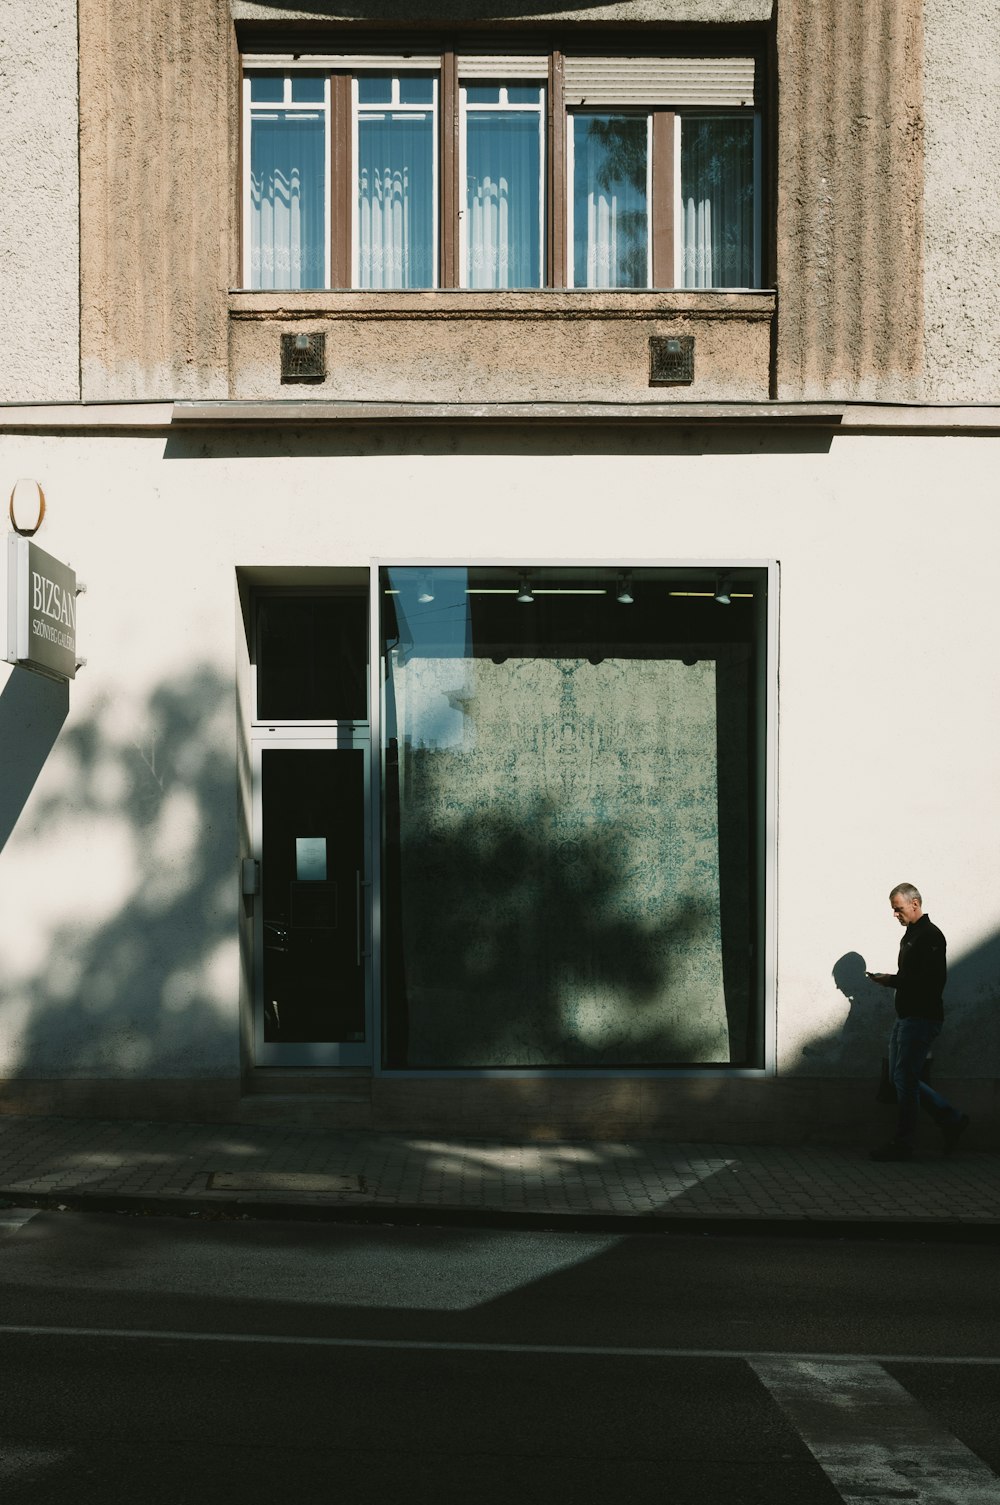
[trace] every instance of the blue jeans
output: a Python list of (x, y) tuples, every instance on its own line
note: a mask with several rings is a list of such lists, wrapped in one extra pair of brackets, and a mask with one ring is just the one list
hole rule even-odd
[(889, 1074), (896, 1091), (898, 1103), (896, 1141), (913, 1144), (919, 1107), (923, 1105), (940, 1126), (957, 1122), (961, 1115), (949, 1102), (920, 1078), (930, 1047), (940, 1032), (941, 1023), (919, 1018), (896, 1019), (889, 1039)]

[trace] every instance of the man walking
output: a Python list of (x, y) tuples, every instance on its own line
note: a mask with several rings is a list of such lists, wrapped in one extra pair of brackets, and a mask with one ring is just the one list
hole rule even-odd
[(943, 1019), (943, 991), (947, 972), (945, 936), (923, 911), (921, 894), (913, 884), (905, 883), (895, 886), (890, 895), (891, 910), (904, 930), (895, 974), (867, 973), (874, 982), (895, 989), (896, 1020), (889, 1041), (889, 1073), (897, 1094), (898, 1116), (895, 1137), (885, 1145), (871, 1151), (872, 1160), (901, 1161), (912, 1159), (918, 1108), (924, 1106), (942, 1131), (944, 1154), (952, 1153), (970, 1120), (920, 1078), (931, 1045), (941, 1030)]

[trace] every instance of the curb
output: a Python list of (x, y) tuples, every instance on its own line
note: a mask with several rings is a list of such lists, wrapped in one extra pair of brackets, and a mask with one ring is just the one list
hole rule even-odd
[(363, 1226), (448, 1227), (508, 1229), (524, 1231), (600, 1232), (665, 1236), (922, 1242), (1000, 1246), (1000, 1219), (898, 1219), (733, 1215), (678, 1216), (670, 1213), (559, 1212), (448, 1205), (349, 1202), (345, 1198), (286, 1201), (262, 1197), (117, 1194), (67, 1192), (42, 1193), (0, 1188), (0, 1204), (54, 1211), (98, 1212), (123, 1215), (238, 1221), (278, 1220)]

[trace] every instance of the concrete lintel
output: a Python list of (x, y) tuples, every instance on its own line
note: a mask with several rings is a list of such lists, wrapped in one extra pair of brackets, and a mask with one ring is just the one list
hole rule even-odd
[(719, 423), (780, 421), (827, 426), (840, 426), (843, 405), (760, 403), (685, 403), (679, 402), (609, 403), (536, 402), (520, 403), (389, 403), (286, 399), (277, 401), (179, 402), (174, 405), (172, 427), (286, 424), (430, 422), (477, 423), (574, 423), (654, 421), (676, 423), (705, 422)]
[(171, 422), (174, 403), (159, 402), (100, 403), (0, 404), (0, 433), (72, 430), (160, 431), (168, 428)]

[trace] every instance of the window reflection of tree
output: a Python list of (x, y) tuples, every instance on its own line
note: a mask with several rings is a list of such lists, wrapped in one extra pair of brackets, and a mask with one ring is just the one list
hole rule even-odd
[(618, 209), (615, 220), (618, 248), (613, 286), (645, 286), (647, 279), (647, 203), (647, 116), (593, 116), (585, 117), (591, 192), (595, 188), (610, 195), (626, 184), (641, 200), (641, 207), (634, 209)]

